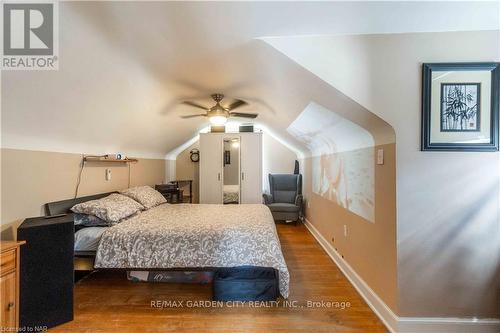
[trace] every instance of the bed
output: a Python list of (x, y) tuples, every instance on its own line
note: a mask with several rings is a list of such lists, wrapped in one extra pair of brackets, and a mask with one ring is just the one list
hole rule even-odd
[[(207, 270), (225, 267), (254, 266), (275, 268), (278, 272), (280, 294), (287, 299), (289, 292), (289, 273), (281, 249), (280, 243), (271, 213), (266, 206), (259, 204), (245, 205), (163, 204), (144, 211), (111, 227), (100, 227), (93, 232), (87, 232), (95, 237), (90, 243), (96, 244), (95, 238), (99, 238), (96, 252), (79, 250), (76, 254), (95, 254), (94, 267), (98, 269), (151, 270), (190, 270), (194, 269)], [(48, 209), (49, 216), (71, 207), (69, 202), (60, 207)], [(84, 230), (80, 229), (77, 234)]]
[(224, 185), (223, 188), (223, 203), (226, 204), (238, 204), (239, 202), (239, 185)]

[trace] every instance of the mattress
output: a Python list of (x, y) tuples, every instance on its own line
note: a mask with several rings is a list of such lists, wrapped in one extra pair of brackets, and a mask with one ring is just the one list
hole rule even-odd
[(213, 278), (214, 272), (206, 271), (207, 272), (199, 271), (133, 271), (127, 271), (127, 278), (134, 282), (163, 282), (170, 283), (207, 284), (212, 282)]
[(101, 236), (108, 227), (87, 227), (79, 230), (75, 233), (74, 238), (75, 236), (74, 249), (76, 251), (97, 251)]
[(95, 268), (157, 269), (166, 268), (208, 268), (250, 266), (272, 267), (278, 270), (280, 291), (283, 297), (289, 297), (289, 273), (282, 252), (275, 225), (269, 208), (261, 204), (241, 205), (177, 204), (175, 205), (159, 205), (105, 230), (102, 234), (95, 261)]
[(239, 203), (239, 185), (224, 185), (223, 188), (223, 203), (227, 204), (228, 203)]

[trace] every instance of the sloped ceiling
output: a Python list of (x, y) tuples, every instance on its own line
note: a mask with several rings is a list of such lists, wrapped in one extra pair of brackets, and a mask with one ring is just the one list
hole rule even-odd
[(87, 153), (122, 152), (140, 157), (161, 158), (191, 138), (208, 124), (205, 119), (180, 120), (179, 115), (197, 113), (196, 109), (180, 105), (180, 101), (187, 99), (210, 105), (209, 93), (222, 92), (227, 96), (246, 100), (251, 104), (239, 110), (259, 113), (258, 123), (273, 130), (275, 135), (297, 149), (307, 150), (285, 130), (308, 104), (313, 101), (366, 128), (381, 142), (389, 138), (376, 134), (389, 126), (381, 119), (278, 51), (260, 38), (283, 36), (394, 33), (421, 31), (481, 30), (498, 28), (498, 12), (496, 3), (394, 3), (285, 3), (241, 2), (237, 3), (135, 2), (61, 2), (59, 8), (59, 71), (2, 71), (2, 147), (11, 148)]

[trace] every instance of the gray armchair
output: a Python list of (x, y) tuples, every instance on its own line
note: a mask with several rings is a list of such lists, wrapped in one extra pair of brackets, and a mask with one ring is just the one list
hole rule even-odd
[(270, 209), (275, 221), (294, 221), (296, 226), (298, 220), (302, 218), (302, 203), (303, 199), (302, 194), (302, 175), (298, 174), (269, 174), (269, 182), (270, 194), (263, 194), (264, 202)]

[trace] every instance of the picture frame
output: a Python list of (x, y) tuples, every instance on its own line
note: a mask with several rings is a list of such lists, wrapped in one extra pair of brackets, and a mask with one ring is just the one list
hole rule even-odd
[(479, 63), (423, 63), (422, 68), (422, 108), (421, 131), (421, 151), (477, 151), (486, 152), (499, 150), (499, 131), (500, 63), (489, 62)]

